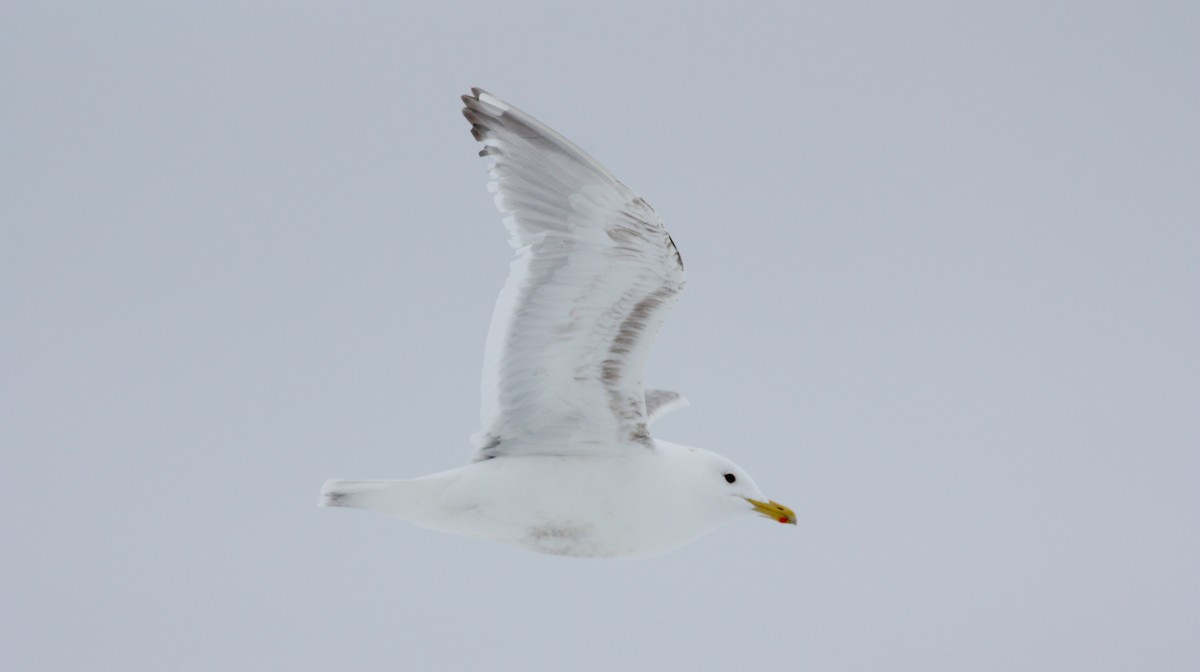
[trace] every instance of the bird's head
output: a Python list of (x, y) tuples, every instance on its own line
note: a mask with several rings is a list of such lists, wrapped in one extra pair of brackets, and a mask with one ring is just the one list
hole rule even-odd
[(692, 482), (705, 494), (707, 499), (731, 515), (757, 514), (783, 524), (795, 525), (797, 521), (795, 513), (789, 507), (768, 499), (761, 491), (747, 472), (731, 460), (711, 451), (688, 447), (687, 452), (688, 470), (692, 474)]

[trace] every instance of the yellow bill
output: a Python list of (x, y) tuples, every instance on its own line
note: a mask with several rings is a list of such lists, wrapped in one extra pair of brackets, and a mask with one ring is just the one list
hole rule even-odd
[(756, 512), (765, 517), (773, 519), (780, 523), (795, 525), (797, 521), (794, 512), (788, 507), (773, 501), (764, 502), (748, 498), (745, 498), (753, 507)]

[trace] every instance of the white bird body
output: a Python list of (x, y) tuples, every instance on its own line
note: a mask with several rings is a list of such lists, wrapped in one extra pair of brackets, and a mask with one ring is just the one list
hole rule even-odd
[[(537, 552), (583, 557), (642, 557), (671, 551), (752, 510), (743, 497), (764, 499), (752, 480), (728, 460), (709, 451), (655, 440), (654, 451), (634, 445), (626, 455), (524, 455), (477, 462), (419, 479), (387, 481), (332, 481), (326, 488), (325, 505), (377, 510), (426, 528), (514, 544)], [(698, 470), (706, 470), (704, 480), (725, 486), (724, 473), (738, 473), (742, 488), (721, 488), (721, 496), (702, 500), (710, 505), (699, 509), (688, 485)]]
[(741, 515), (756, 513), (786, 523), (796, 523), (791, 509), (765, 499), (750, 477), (730, 460), (710, 451), (654, 440), (648, 431), (652, 420), (687, 403), (678, 393), (644, 389), (641, 378), (650, 343), (685, 283), (682, 260), (663, 224), (650, 206), (583, 151), (527, 114), (478, 89), (463, 98), (474, 136), (485, 145), (481, 155), (494, 158), (491, 187), (517, 253), (496, 305), (487, 340), (482, 384), (481, 431), (473, 437), (477, 456), (466, 466), (417, 479), (388, 481), (328, 481), (322, 489), (322, 505), (372, 509), (432, 529), (515, 544), (539, 552), (582, 557), (649, 556), (672, 550)]
[(704, 468), (708, 480), (724, 486), (723, 475), (738, 467), (712, 452), (656, 440), (654, 453), (638, 445), (625, 456), (532, 454), (474, 462), (459, 468), (411, 480), (332, 482), (326, 491), (339, 493), (326, 499), (326, 505), (373, 509), (430, 529), (514, 544), (537, 552), (584, 557), (632, 557), (656, 555), (673, 550), (752, 510), (742, 496), (764, 499), (749, 477), (738, 469), (740, 487), (729, 491), (725, 496), (704, 500), (709, 506), (700, 509), (687, 486), (690, 474)]

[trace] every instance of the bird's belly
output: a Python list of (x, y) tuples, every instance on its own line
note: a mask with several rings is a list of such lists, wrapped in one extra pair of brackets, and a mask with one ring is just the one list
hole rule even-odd
[(654, 555), (671, 550), (698, 536), (667, 526), (661, 499), (652, 474), (630, 469), (629, 460), (531, 456), (516, 458), (503, 458), (474, 464), (443, 494), (442, 507), (449, 515), (440, 529), (514, 544), (536, 552), (577, 557), (628, 557)]

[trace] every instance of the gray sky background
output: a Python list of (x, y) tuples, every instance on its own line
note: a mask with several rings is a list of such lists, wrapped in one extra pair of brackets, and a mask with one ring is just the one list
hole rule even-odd
[[(7, 3), (0, 10), (0, 448), (3, 452), (0, 666), (7, 670), (615, 670), (1180, 670), (1200, 668), (1200, 17), (1196, 3), (775, 3), (441, 3)], [(660, 336), (646, 376), (649, 385), (684, 391), (694, 405), (657, 423), (660, 438), (717, 449), (747, 467), (767, 493), (798, 511), (797, 529), (748, 518), (673, 554), (646, 561), (574, 561), (421, 530), (378, 515), (315, 508), (326, 477), (411, 477), (461, 465), (477, 422), (483, 336), (511, 254), (457, 96), (477, 84), (536, 115), (600, 159), (661, 212), (687, 263), (690, 285)]]

